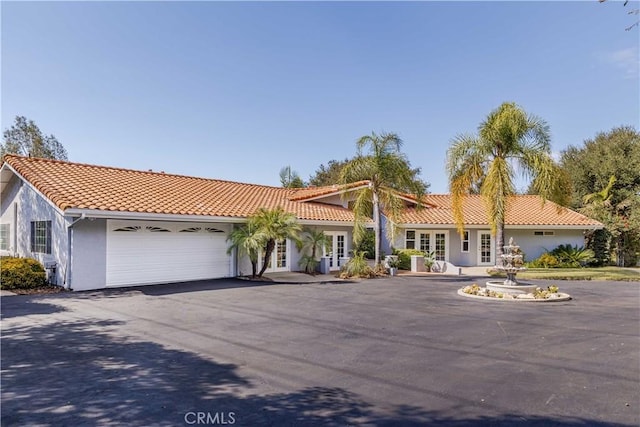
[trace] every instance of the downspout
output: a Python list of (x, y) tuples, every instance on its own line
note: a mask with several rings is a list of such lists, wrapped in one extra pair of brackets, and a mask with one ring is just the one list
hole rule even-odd
[(71, 273), (71, 267), (72, 245), (73, 226), (82, 220), (86, 219), (86, 214), (82, 213), (80, 217), (75, 220), (67, 226), (67, 234), (68, 232), (67, 241), (67, 258), (66, 263), (65, 270), (64, 289), (70, 289)]

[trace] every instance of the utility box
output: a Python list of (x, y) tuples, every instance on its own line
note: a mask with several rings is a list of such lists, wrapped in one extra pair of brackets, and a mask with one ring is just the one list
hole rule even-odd
[(330, 269), (331, 259), (330, 257), (321, 257), (320, 262), (320, 273), (323, 274), (328, 274), (330, 273)]
[(52, 285), (57, 285), (57, 263), (55, 262), (44, 262), (44, 267), (47, 272), (47, 282)]
[(411, 255), (411, 272), (425, 272), (426, 270), (424, 262), (424, 256), (418, 255)]

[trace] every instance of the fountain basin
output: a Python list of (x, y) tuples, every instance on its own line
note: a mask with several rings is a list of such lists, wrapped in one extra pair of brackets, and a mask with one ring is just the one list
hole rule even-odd
[(565, 293), (560, 292), (551, 295), (547, 298), (536, 298), (529, 294), (503, 294), (502, 298), (470, 294), (464, 292), (463, 289), (459, 289), (456, 293), (460, 296), (488, 301), (510, 302), (525, 303), (541, 303), (560, 302), (567, 301), (572, 299), (570, 295)]
[(526, 284), (524, 283), (510, 284), (506, 284), (502, 281), (489, 281), (485, 283), (488, 290), (492, 290), (498, 292), (512, 294), (527, 294), (532, 293), (537, 289), (537, 285)]

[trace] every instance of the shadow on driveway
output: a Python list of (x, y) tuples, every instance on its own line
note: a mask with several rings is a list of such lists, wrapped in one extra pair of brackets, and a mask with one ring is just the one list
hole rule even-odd
[(307, 426), (320, 425), (339, 426), (350, 425), (403, 426), (422, 425), (465, 426), (503, 425), (520, 426), (622, 426), (585, 419), (558, 419), (551, 417), (523, 417), (517, 414), (503, 414), (498, 417), (482, 417), (470, 419), (458, 419), (435, 412), (404, 405), (382, 410), (367, 402), (354, 393), (338, 387), (308, 387), (288, 393), (270, 394), (256, 394), (252, 381), (239, 375), (235, 364), (222, 364), (195, 354), (127, 337), (125, 323), (113, 320), (71, 320), (40, 325), (16, 324), (2, 329), (2, 426), (38, 425), (47, 426), (72, 425), (120, 425), (137, 426), (188, 425), (186, 415), (197, 411), (234, 418), (235, 425), (302, 425)]

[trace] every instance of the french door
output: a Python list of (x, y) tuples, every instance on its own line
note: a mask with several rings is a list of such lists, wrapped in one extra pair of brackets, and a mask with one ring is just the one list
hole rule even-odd
[(325, 231), (324, 233), (328, 238), (327, 245), (323, 249), (323, 257), (330, 257), (330, 270), (334, 271), (340, 269), (340, 259), (346, 257), (347, 251), (346, 243), (347, 239), (347, 232), (341, 232)]
[[(290, 269), (289, 265), (288, 248), (288, 240), (282, 240), (276, 242), (274, 249), (268, 262), (269, 262), (266, 272), (274, 272), (289, 271)], [(259, 269), (262, 265), (263, 259), (264, 254), (262, 252), (260, 256)]]
[(495, 265), (495, 245), (494, 240), (490, 232), (481, 230), (478, 233), (478, 238), (477, 265)]
[(418, 249), (427, 253), (434, 252), (434, 260), (439, 261), (448, 261), (448, 232), (428, 231), (420, 231), (418, 238)]

